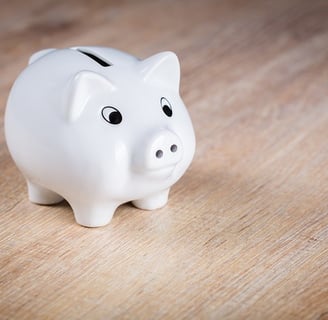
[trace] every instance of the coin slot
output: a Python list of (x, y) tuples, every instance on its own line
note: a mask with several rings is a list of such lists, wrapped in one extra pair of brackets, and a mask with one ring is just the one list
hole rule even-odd
[(91, 59), (98, 63), (100, 65), (104, 67), (108, 67), (112, 65), (111, 64), (99, 57), (94, 54), (78, 49), (77, 51), (87, 56)]

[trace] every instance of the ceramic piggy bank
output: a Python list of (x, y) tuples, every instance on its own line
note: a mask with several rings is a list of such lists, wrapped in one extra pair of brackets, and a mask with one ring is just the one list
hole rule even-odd
[(30, 59), (29, 64), (15, 82), (9, 96), (5, 117), (5, 134), (10, 153), (26, 179), (30, 201), (40, 204), (53, 204), (66, 199), (72, 207), (76, 221), (83, 226), (95, 227), (107, 224), (120, 204), (130, 201), (138, 208), (151, 210), (164, 206), (167, 202), (170, 187), (183, 175), (192, 160), (195, 148), (195, 139), (192, 124), (184, 104), (179, 95), (180, 67), (176, 55), (171, 52), (163, 52), (142, 60), (123, 52), (111, 48), (95, 47), (75, 47), (66, 49), (48, 49), (35, 53)]

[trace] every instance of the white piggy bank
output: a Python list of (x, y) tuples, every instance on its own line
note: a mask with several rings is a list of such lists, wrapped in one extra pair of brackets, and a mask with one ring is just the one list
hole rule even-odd
[(5, 134), (10, 153), (27, 180), (28, 192), (30, 201), (41, 204), (53, 204), (66, 199), (72, 207), (76, 221), (83, 226), (96, 227), (109, 223), (116, 209), (121, 204), (130, 201), (138, 208), (151, 210), (164, 206), (167, 202), (170, 187), (182, 176), (191, 162), (195, 151), (195, 142), (194, 131), (187, 111), (179, 95), (180, 67), (176, 55), (171, 52), (163, 52), (142, 60), (115, 49), (99, 47), (76, 47), (65, 49), (48, 49), (35, 53), (30, 59), (29, 65), (19, 76), (15, 82), (9, 96), (5, 117)]

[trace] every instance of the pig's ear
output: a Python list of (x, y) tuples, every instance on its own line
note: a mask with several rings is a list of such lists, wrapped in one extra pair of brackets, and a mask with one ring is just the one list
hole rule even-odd
[(141, 74), (145, 82), (152, 83), (168, 87), (176, 91), (179, 91), (180, 77), (180, 66), (179, 61), (176, 55), (172, 52), (161, 52), (141, 61), (139, 66)]
[(69, 90), (68, 98), (65, 111), (67, 120), (72, 122), (78, 119), (82, 113), (89, 100), (91, 96), (96, 94), (100, 92), (106, 92), (115, 90), (114, 86), (108, 79), (101, 75), (97, 73), (90, 71), (79, 71), (74, 77), (68, 90)]

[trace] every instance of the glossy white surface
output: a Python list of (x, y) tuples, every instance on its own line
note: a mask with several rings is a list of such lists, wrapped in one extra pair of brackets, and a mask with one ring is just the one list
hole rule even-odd
[(187, 111), (179, 94), (180, 68), (176, 55), (171, 52), (163, 52), (142, 60), (114, 49), (98, 47), (78, 47), (66, 49), (46, 49), (33, 55), (28, 66), (19, 76), (15, 82), (9, 96), (5, 117), (5, 131), (7, 143), (12, 157), (27, 180), (29, 197), (32, 202), (43, 204), (53, 204), (65, 199), (69, 202), (73, 209), (76, 221), (82, 225), (92, 227), (106, 225), (111, 219), (115, 210), (120, 204), (130, 201), (137, 207), (150, 210), (164, 206), (167, 202), (169, 189), (183, 174), (191, 162), (195, 151), (195, 139), (192, 124)]

